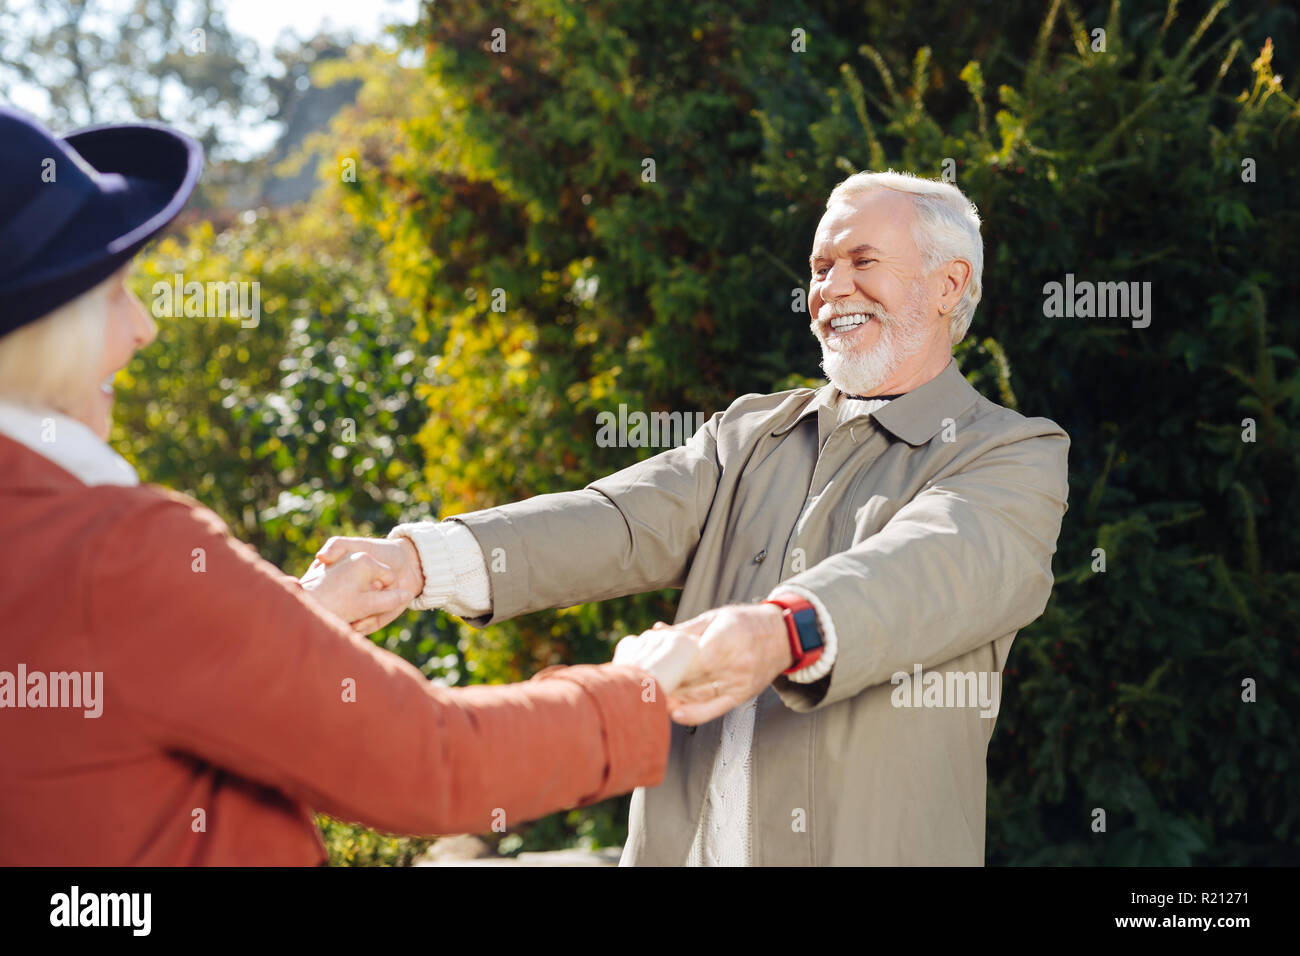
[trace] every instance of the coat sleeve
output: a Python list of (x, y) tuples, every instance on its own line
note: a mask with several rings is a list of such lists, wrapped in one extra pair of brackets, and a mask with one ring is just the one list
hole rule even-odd
[(508, 825), (661, 781), (671, 734), (663, 697), (643, 670), (612, 665), (559, 668), (523, 684), (451, 689), (433, 685), (408, 663), (354, 633), (249, 548), (231, 538), (217, 516), (188, 502), (160, 496), (130, 510), (87, 553), (83, 572), (88, 601), (87, 627), (97, 668), (105, 674), (105, 709), (119, 708), (154, 745), (190, 755), (244, 778), (271, 786), (317, 810), (387, 831), (417, 834), (488, 831), (501, 819)]
[(1026, 626), (1043, 612), (1055, 580), (1050, 566), (1068, 497), (1067, 459), (1069, 440), (1065, 433), (1047, 419), (1029, 419), (1028, 426), (957, 471), (932, 483), (901, 508), (879, 532), (786, 581), (815, 594), (831, 616), (838, 641), (838, 655), (829, 675), (811, 684), (797, 684), (781, 676), (774, 685), (787, 706), (806, 712), (853, 696), (865, 688), (888, 682), (896, 672), (911, 673), (915, 664), (927, 670)]
[(720, 411), (684, 443), (597, 481), (578, 491), (544, 495), (448, 519), (461, 522), (475, 535), (490, 571), (492, 613), (466, 621), (478, 628), (537, 610), (594, 602), (660, 588), (682, 586), (696, 550), (717, 489), (720, 471), (716, 438)]

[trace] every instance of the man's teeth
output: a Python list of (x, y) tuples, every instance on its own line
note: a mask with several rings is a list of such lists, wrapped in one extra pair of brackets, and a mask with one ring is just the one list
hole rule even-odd
[(861, 313), (837, 316), (831, 319), (831, 328), (836, 331), (844, 331), (864, 323), (868, 320), (868, 316)]

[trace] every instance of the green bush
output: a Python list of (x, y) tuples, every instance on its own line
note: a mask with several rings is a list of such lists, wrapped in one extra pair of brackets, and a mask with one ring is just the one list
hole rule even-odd
[(403, 837), (379, 833), (360, 826), (339, 821), (324, 815), (316, 816), (329, 856), (329, 864), (335, 866), (411, 866), (432, 843), (431, 840)]
[[(1042, 619), (1019, 636), (1010, 658), (1000, 728), (990, 747), (989, 862), (1173, 865), (1295, 862), (1300, 839), (1294, 717), (1300, 705), (1294, 680), (1300, 615), (1299, 534), (1286, 518), (1299, 503), (1300, 437), (1290, 423), (1300, 409), (1295, 273), (1286, 262), (1299, 237), (1296, 104), (1273, 75), (1271, 40), (1251, 65), (1236, 27), (1214, 29), (1220, 3), (1178, 43), (1168, 33), (1173, 21), (1124, 20), (1116, 3), (1105, 21), (1105, 53), (1069, 5), (1053, 4), (1019, 81), (987, 89), (978, 60), (957, 73), (974, 107), (940, 113), (927, 107), (933, 68), (929, 47), (918, 50), (909, 76), (896, 77), (870, 46), (860, 50), (876, 74), (875, 97), (850, 64), (807, 134), (784, 113), (765, 120), (768, 156), (758, 175), (767, 192), (815, 209), (821, 190), (805, 187), (808, 168), (891, 166), (939, 176), (948, 160), (985, 219), (986, 291), (968, 352), (1006, 352), (1011, 388), (984, 386), (992, 398), (1060, 421), (1071, 435), (1071, 505), (1058, 546), (1056, 591)], [(1045, 318), (1044, 285), (1068, 274), (1097, 281), (1151, 282), (1155, 310), (1149, 329), (1122, 320)], [(1090, 831), (1094, 807), (1107, 811), (1108, 836)], [(1258, 683), (1258, 701), (1242, 702), (1245, 679)], [(1243, 441), (1247, 417), (1255, 423), (1255, 440)], [(1073, 45), (1053, 54), (1058, 35)]]
[[(587, 3), (526, 0), (511, 4), (439, 3), (403, 39), (425, 62), (417, 69), (379, 52), (329, 71), (363, 80), (358, 102), (316, 144), (323, 176), (320, 213), (264, 220), (162, 247), (146, 272), (164, 276), (182, 260), (219, 278), (258, 275), (276, 298), (260, 332), (224, 327), (169, 338), (173, 367), (140, 372), (120, 438), (155, 478), (197, 491), (274, 560), (305, 562), (311, 547), (338, 527), (381, 530), (402, 517), (448, 514), (581, 485), (649, 452), (595, 445), (595, 412), (618, 407), (713, 412), (744, 391), (768, 391), (816, 375), (817, 351), (791, 295), (808, 281), (802, 263), (828, 189), (853, 170), (892, 167), (935, 177), (949, 170), (982, 212), (986, 248), (985, 297), (958, 357), (970, 380), (996, 401), (1059, 421), (1071, 433), (1071, 505), (1056, 553), (1057, 587), (1045, 614), (1015, 641), (989, 760), (989, 863), (1294, 863), (1300, 843), (1300, 775), (1294, 773), (1300, 534), (1288, 520), (1299, 504), (1297, 273), (1286, 260), (1299, 239), (1296, 101), (1274, 81), (1268, 30), (1294, 58), (1285, 10), (1229, 19), (1221, 4), (1184, 14), (1022, 3), (984, 5), (984, 20), (954, 2), (899, 12), (886, 3)], [(436, 614), (403, 619), (377, 638), (450, 683), (517, 680), (550, 663), (607, 660), (612, 640), (672, 613), (666, 592), (525, 617), (478, 633)], [(1046, 318), (1043, 286), (1070, 273), (1087, 280), (1151, 282), (1153, 322)], [(502, 841), (501, 852), (621, 840), (626, 798), (528, 825)], [(357, 443), (339, 449), (334, 429), (342, 416), (357, 420)], [(1107, 810), (1107, 835), (1090, 831), (1094, 807)], [(1243, 679), (1258, 682), (1258, 702), (1241, 702)], [(794, 28), (806, 30), (807, 54), (791, 49)], [(506, 52), (490, 50), (494, 28), (505, 28)], [(355, 183), (337, 175), (345, 159), (357, 162)], [(1256, 441), (1242, 442), (1243, 418), (1255, 419)], [(164, 425), (176, 448), (152, 449)]]

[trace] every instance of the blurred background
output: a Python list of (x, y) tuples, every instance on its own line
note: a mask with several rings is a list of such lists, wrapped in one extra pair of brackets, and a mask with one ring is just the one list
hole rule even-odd
[[(196, 495), (272, 562), (300, 574), (324, 539), (575, 488), (656, 451), (597, 444), (596, 413), (627, 409), (713, 413), (741, 394), (819, 383), (819, 351), (797, 306), (814, 228), (831, 187), (856, 170), (889, 168), (954, 179), (981, 210), (986, 256), (984, 297), (957, 360), (972, 383), (994, 401), (1060, 422), (1072, 437), (1070, 506), (1055, 556), (1056, 589), (1044, 615), (1015, 639), (989, 755), (988, 864), (1234, 865), (1300, 863), (1300, 528), (1300, 269), (1300, 49), (1295, 6), (1281, 2), (1002, 0), (781, 0), (549, 0), (355, 3), (284, 0), (0, 0), (0, 97), (63, 131), (94, 122), (161, 119), (202, 139), (210, 159), (200, 193), (168, 235), (138, 259), (137, 290), (147, 305), (156, 280), (259, 282), (262, 319), (163, 318), (158, 341), (120, 375), (114, 444), (149, 480)], [(477, 631), (442, 613), (405, 615), (373, 638), (447, 685), (520, 680), (549, 664), (608, 660), (615, 640), (674, 614), (674, 591), (539, 614)], [(499, 857), (540, 850), (617, 847), (626, 835), (627, 797), (482, 837), (473, 852)], [(1044, 285), (1064, 278), (1152, 284), (1152, 322), (1044, 316)], [(335, 864), (409, 864), (430, 845), (322, 819)], [(1108, 837), (1092, 833), (1093, 808), (1106, 809)]]

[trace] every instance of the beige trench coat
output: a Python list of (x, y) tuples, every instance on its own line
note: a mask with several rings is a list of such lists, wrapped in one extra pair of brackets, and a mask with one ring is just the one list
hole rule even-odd
[[(987, 747), (997, 716), (982, 717), (977, 705), (918, 706), (921, 691), (902, 695), (901, 673), (997, 674), (997, 688), (1015, 633), (1042, 613), (1053, 585), (1051, 561), (1067, 501), (1067, 434), (1051, 420), (1025, 417), (985, 399), (966, 381), (953, 360), (941, 374), (874, 413), (837, 423), (833, 386), (741, 396), (685, 443), (570, 493), (551, 494), (456, 517), (474, 533), (492, 570), (492, 614), (469, 622), (479, 627), (537, 610), (595, 601), (666, 587), (681, 587), (678, 621), (723, 604), (762, 600), (781, 582), (800, 585), (821, 598), (837, 632), (838, 654), (831, 674), (810, 685), (779, 678), (759, 697), (752, 751), (751, 859), (755, 865), (983, 865)], [(694, 728), (674, 726), (668, 771), (662, 785), (633, 795), (624, 864), (683, 865), (704, 805), (723, 720)]]

